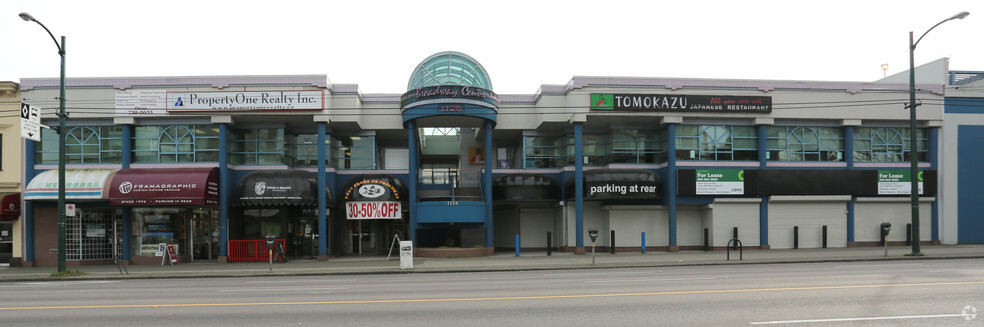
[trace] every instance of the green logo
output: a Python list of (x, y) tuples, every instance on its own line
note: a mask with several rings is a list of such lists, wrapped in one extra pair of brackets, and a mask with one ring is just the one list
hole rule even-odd
[(591, 96), (591, 110), (613, 110), (615, 105), (614, 100), (614, 94), (596, 94), (592, 93)]

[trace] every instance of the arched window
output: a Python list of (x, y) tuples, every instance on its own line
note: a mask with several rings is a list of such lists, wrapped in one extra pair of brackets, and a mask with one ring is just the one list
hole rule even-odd
[[(120, 163), (122, 159), (121, 153), (122, 145), (122, 130), (120, 126), (81, 126), (70, 128), (65, 136), (66, 156), (66, 163), (79, 164)], [(58, 134), (52, 130), (44, 129), (42, 133), (42, 141), (38, 144), (36, 161), (43, 164), (58, 163)]]
[(195, 156), (194, 148), (195, 140), (195, 135), (194, 130), (182, 125), (169, 126), (162, 130), (158, 140), (160, 148), (159, 153), (159, 162), (195, 162)]
[(768, 126), (767, 131), (767, 160), (774, 161), (799, 161), (804, 162), (843, 161), (843, 129), (836, 127), (804, 127)]
[[(910, 151), (909, 147), (910, 143), (909, 133), (909, 128), (905, 128), (885, 127), (887, 128), (856, 128), (854, 137), (855, 143), (854, 160), (864, 162), (903, 162), (909, 160)], [(925, 129), (917, 129), (917, 143), (919, 160), (923, 161), (927, 160), (927, 141), (925, 135)]]

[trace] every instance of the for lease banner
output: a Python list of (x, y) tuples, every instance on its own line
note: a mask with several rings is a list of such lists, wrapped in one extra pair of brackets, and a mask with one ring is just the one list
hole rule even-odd
[[(878, 170), (878, 195), (906, 195), (911, 194), (911, 171), (907, 170)], [(923, 183), (923, 171), (918, 171), (918, 190), (919, 194), (924, 194)]]
[(704, 169), (702, 170), (696, 170), (696, 194), (701, 195), (744, 195), (744, 170), (732, 169)]

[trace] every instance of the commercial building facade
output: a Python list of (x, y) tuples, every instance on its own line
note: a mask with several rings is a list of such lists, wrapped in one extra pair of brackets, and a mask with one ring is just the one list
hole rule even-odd
[[(621, 251), (721, 248), (737, 237), (747, 248), (840, 247), (878, 244), (882, 221), (897, 227), (887, 240), (900, 245), (910, 214), (908, 160), (912, 154), (919, 158), (921, 242), (958, 242), (957, 236), (940, 231), (957, 218), (940, 216), (940, 200), (949, 174), (940, 172), (945, 132), (944, 83), (918, 84), (918, 132), (911, 136), (905, 104), (908, 83), (877, 83), (594, 77), (574, 77), (565, 85), (543, 85), (535, 94), (495, 94), (488, 72), (475, 60), (459, 52), (442, 52), (424, 59), (411, 76), (405, 94), (361, 94), (355, 84), (331, 84), (325, 75), (173, 77), (69, 79), (68, 197), (80, 213), (69, 219), (69, 259), (80, 264), (107, 262), (115, 257), (133, 263), (159, 263), (157, 243), (174, 244), (182, 260), (229, 260), (238, 254), (237, 242), (259, 240), (270, 234), (284, 241), (288, 256), (325, 258), (336, 255), (385, 255), (395, 239), (412, 240), (418, 248), (478, 249), (480, 253), (512, 248), (584, 251), (589, 229), (601, 230), (597, 243)], [(24, 263), (51, 266), (56, 212), (51, 191), (57, 153), (57, 135), (46, 131), (41, 142), (26, 141), (24, 226), (25, 230)], [(20, 89), (25, 102), (45, 108), (53, 107), (58, 79), (22, 79)], [(909, 150), (909, 137), (917, 137), (919, 148)]]

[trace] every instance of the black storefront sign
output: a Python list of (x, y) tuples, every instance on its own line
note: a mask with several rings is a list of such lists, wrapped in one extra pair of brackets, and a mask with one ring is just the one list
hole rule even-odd
[(743, 113), (770, 113), (772, 109), (772, 101), (771, 96), (743, 96), (709, 95), (654, 94), (605, 94), (593, 93), (591, 97), (591, 111), (638, 111), (661, 112), (720, 112)]

